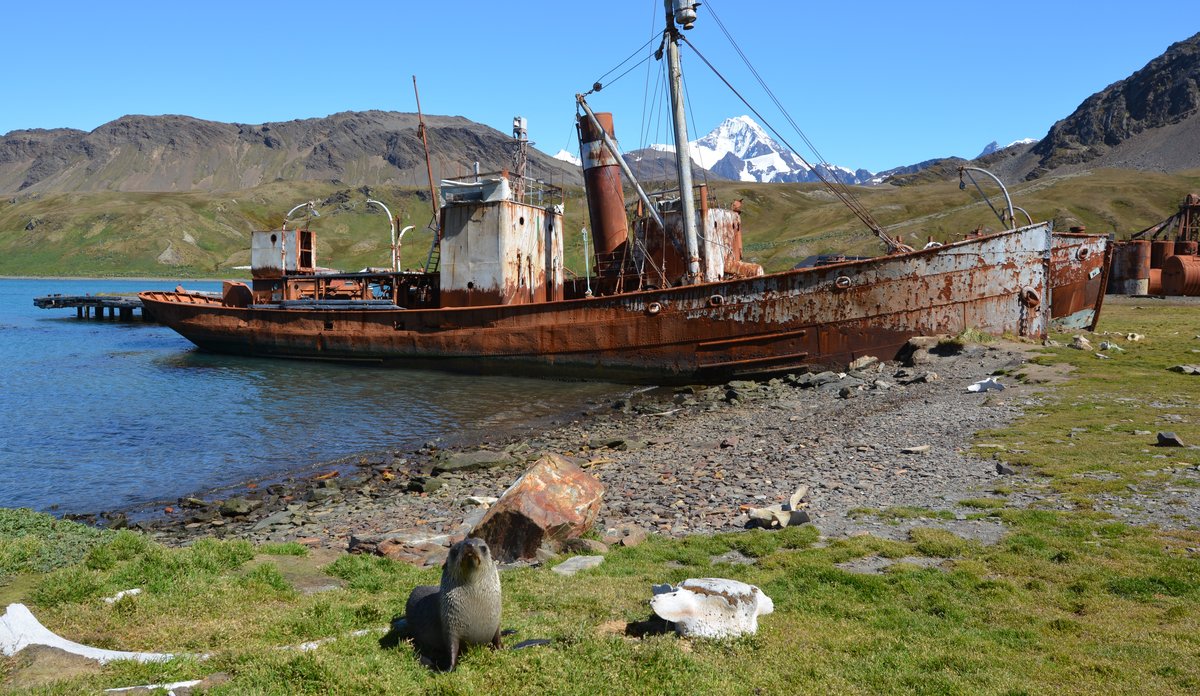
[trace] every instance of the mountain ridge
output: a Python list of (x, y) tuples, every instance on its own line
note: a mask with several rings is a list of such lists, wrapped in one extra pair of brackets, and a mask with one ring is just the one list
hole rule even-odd
[[(87, 131), (72, 129), (23, 129), (0, 136), (0, 193), (27, 193), (111, 190), (133, 192), (207, 190), (240, 190), (280, 179), (336, 181), (350, 185), (422, 185), (426, 179), (424, 153), (417, 131), (417, 114), (373, 110), (340, 112), (323, 117), (257, 124), (224, 123), (180, 115), (127, 115)], [(513, 149), (511, 137), (460, 116), (425, 116), (435, 176), (444, 177), (468, 173), (476, 160), (486, 172), (509, 168)], [(577, 182), (579, 172), (541, 152), (530, 149), (530, 174), (547, 180)]]

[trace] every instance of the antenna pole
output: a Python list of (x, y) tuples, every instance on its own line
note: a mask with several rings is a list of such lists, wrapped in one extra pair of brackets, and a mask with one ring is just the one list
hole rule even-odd
[[(683, 0), (664, 0), (666, 12), (666, 49), (676, 152), (676, 161), (680, 190), (680, 201), (688, 259), (688, 282), (694, 284), (701, 281), (700, 266), (690, 157), (682, 82), (682, 73), (678, 43), (681, 37), (675, 20), (683, 22), (695, 20), (694, 3)], [(684, 23), (684, 28), (691, 28), (691, 22)]]
[(427, 168), (428, 180), (431, 198), (431, 207), (433, 215), (434, 244), (439, 243), (441, 239), (440, 222), (438, 218), (438, 195), (433, 176), (425, 126), (420, 104), (416, 78), (414, 74), (413, 82), (419, 121), (418, 133), (423, 144)]

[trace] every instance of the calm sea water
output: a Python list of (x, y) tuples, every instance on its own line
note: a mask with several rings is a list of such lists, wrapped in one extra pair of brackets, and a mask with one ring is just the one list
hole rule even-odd
[[(414, 448), (436, 437), (481, 435), (609, 399), (628, 389), (618, 385), (456, 375), (311, 362), (241, 358), (203, 353), (168, 328), (151, 324), (76, 319), (74, 310), (35, 309), (32, 298), (52, 293), (77, 294), (174, 288), (174, 281), (0, 279), (0, 507), (27, 507), (58, 512), (91, 512), (137, 505), (297, 469), (313, 463), (368, 450)], [(187, 281), (189, 289), (219, 290), (219, 284)]]

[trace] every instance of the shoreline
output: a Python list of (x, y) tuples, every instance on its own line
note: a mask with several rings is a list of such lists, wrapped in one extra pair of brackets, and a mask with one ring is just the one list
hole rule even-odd
[[(175, 498), (165, 498), (119, 506), (58, 514), (53, 510), (42, 511), (63, 518), (100, 526), (146, 523), (152, 526), (169, 525), (175, 521), (164, 510), (168, 507), (178, 509), (184, 500), (205, 500), (217, 505), (227, 498), (249, 496), (276, 486), (293, 494), (305, 487), (307, 481), (334, 471), (338, 481), (364, 482), (371, 477), (367, 469), (383, 461), (399, 459), (418, 461), (429, 459), (430, 455), (447, 451), (466, 451), (494, 445), (496, 441), (510, 442), (560, 427), (562, 422), (607, 410), (610, 403), (595, 405), (582, 401), (572, 406), (499, 429), (466, 431), (438, 437), (414, 449), (386, 447), (358, 451), (328, 459), (307, 462), (300, 465), (222, 484), (195, 489)], [(618, 398), (627, 399), (650, 389), (630, 384)]]
[[(371, 547), (382, 539), (393, 539), (430, 553), (405, 560), (438, 563), (445, 544), (465, 534), (482, 510), (467, 502), (470, 496), (498, 497), (544, 451), (572, 457), (602, 482), (607, 489), (598, 532), (630, 525), (673, 537), (734, 531), (747, 527), (747, 509), (785, 501), (799, 486), (808, 486), (812, 522), (829, 538), (869, 533), (898, 539), (914, 526), (938, 526), (970, 538), (993, 541), (1003, 534), (1001, 522), (973, 518), (958, 503), (1027, 477), (999, 473), (995, 463), (970, 453), (974, 432), (1013, 421), (1035, 402), (1041, 387), (1017, 383), (1000, 393), (969, 394), (966, 385), (1025, 362), (1030, 344), (982, 344), (911, 367), (882, 362), (857, 372), (796, 375), (764, 382), (732, 382), (723, 386), (649, 390), (587, 411), (564, 422), (529, 426), (503, 436), (422, 447), (408, 452), (358, 453), (335, 461), (352, 463), (352, 472), (330, 476), (323, 462), (304, 468), (306, 473), (220, 501), (182, 500), (172, 512), (132, 524), (168, 545), (187, 545), (201, 537), (240, 538), (257, 543), (291, 542), (338, 551)], [(888, 522), (863, 512), (901, 507), (934, 510), (938, 516)], [(457, 463), (481, 458), (490, 464), (456, 470)], [(1022, 493), (1023, 504), (1053, 497)], [(929, 447), (919, 454), (903, 454), (905, 447)], [(106, 518), (123, 524), (119, 513)]]

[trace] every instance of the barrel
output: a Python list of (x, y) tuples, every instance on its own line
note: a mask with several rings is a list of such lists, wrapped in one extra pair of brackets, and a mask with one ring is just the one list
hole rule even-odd
[(1162, 279), (1163, 270), (1158, 268), (1150, 268), (1147, 289), (1147, 294), (1152, 295), (1159, 295), (1163, 294)]
[(1174, 251), (1175, 255), (1184, 256), (1195, 256), (1200, 250), (1200, 243), (1194, 241), (1176, 240)]
[(1151, 243), (1146, 240), (1132, 240), (1125, 242), (1117, 242), (1113, 251), (1107, 289), (1107, 294), (1136, 295), (1147, 294), (1150, 269), (1150, 257)]
[(1162, 288), (1163, 294), (1177, 296), (1177, 295), (1200, 296), (1200, 257), (1193, 255), (1186, 256), (1174, 255), (1166, 259), (1162, 271)]
[(1162, 269), (1166, 258), (1175, 254), (1175, 242), (1170, 240), (1156, 240), (1152, 242), (1150, 262), (1151, 269)]

